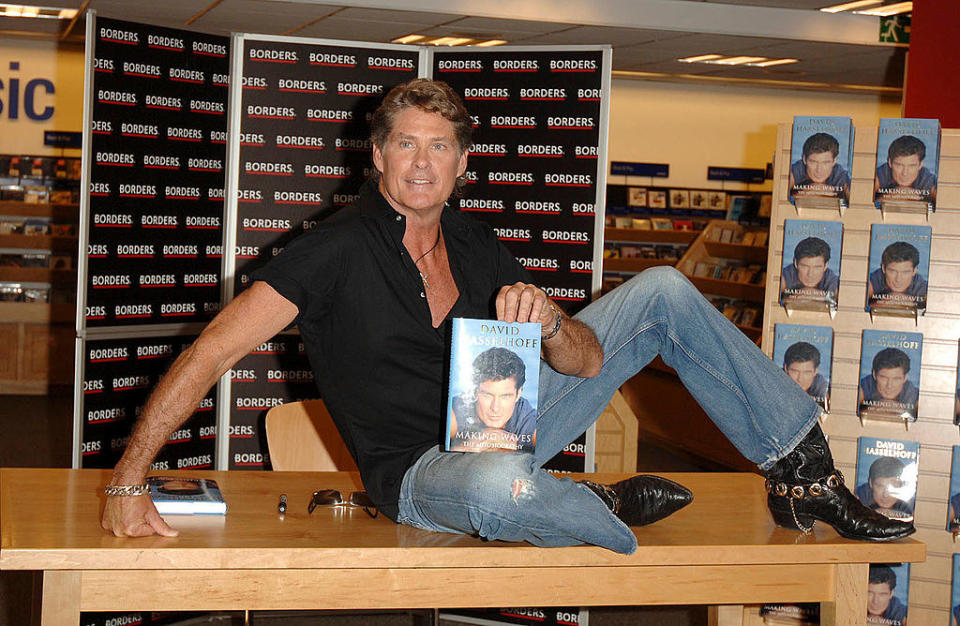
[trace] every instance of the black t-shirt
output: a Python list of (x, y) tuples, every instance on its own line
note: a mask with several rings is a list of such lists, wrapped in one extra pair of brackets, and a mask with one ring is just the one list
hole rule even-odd
[(252, 274), (252, 280), (264, 281), (300, 309), (296, 319), (321, 395), (358, 467), (365, 487), (382, 512), (396, 520), (398, 495), (404, 473), (422, 453), (441, 440), (445, 407), (444, 376), (450, 320), (454, 317), (495, 318), (494, 300), (499, 287), (519, 281), (533, 283), (529, 274), (503, 246), (490, 227), (447, 207), (440, 218), (452, 274), (460, 295), (441, 327), (434, 329), (420, 274), (402, 243), (406, 220), (387, 203), (372, 181), (363, 185), (358, 201), (292, 242), (274, 260)]

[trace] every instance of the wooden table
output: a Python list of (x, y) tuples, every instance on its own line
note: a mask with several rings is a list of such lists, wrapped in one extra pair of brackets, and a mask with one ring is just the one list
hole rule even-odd
[[(356, 489), (360, 479), (352, 473), (255, 472), (190, 472), (219, 481), (230, 509), (225, 518), (169, 517), (181, 536), (119, 539), (100, 530), (98, 519), (108, 472), (99, 470), (0, 469), (0, 570), (44, 570), (42, 624), (78, 624), (79, 611), (279, 609), (379, 609), (394, 608), (680, 604), (736, 605), (769, 602), (822, 602), (823, 624), (864, 623), (868, 562), (913, 562), (925, 560), (925, 545), (910, 539), (884, 544), (849, 541), (820, 523), (811, 537), (774, 526), (766, 510), (761, 477), (749, 474), (665, 474), (693, 489), (694, 503), (661, 523), (635, 529), (641, 548), (628, 557), (594, 546), (547, 549), (423, 531), (394, 524), (382, 516), (372, 520), (360, 509), (305, 511), (309, 495), (317, 488)], [(289, 508), (283, 520), (276, 514), (279, 493), (288, 494)], [(604, 482), (618, 476), (594, 475)]]

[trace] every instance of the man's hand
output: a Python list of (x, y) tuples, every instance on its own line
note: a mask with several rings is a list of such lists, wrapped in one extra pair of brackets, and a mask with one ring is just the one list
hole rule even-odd
[(534, 285), (519, 282), (501, 287), (496, 299), (496, 310), (498, 320), (506, 322), (534, 322), (542, 324), (548, 332), (552, 329), (556, 319), (556, 313), (553, 308), (546, 293)]
[(142, 537), (156, 534), (167, 537), (174, 537), (178, 535), (178, 531), (169, 526), (160, 516), (149, 496), (146, 494), (138, 496), (108, 496), (101, 520), (101, 527), (119, 537)]

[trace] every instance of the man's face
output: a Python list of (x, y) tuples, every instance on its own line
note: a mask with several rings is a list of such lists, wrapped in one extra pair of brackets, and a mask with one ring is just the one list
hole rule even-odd
[(786, 372), (804, 391), (808, 391), (813, 381), (817, 374), (818, 369), (814, 364), (813, 360), (807, 361), (795, 361), (784, 368)]
[(817, 256), (813, 257), (806, 257), (793, 261), (797, 272), (798, 278), (804, 288), (816, 288), (820, 282), (827, 268), (827, 264), (823, 256)]
[(890, 368), (882, 368), (873, 373), (878, 392), (883, 400), (896, 401), (902, 390), (907, 379), (906, 374), (902, 367), (894, 367)]
[(897, 185), (901, 187), (907, 187), (912, 186), (917, 177), (922, 166), (922, 162), (917, 154), (912, 155), (898, 156), (891, 160), (888, 158), (888, 164), (891, 169), (892, 176)]
[(424, 211), (440, 210), (454, 189), (457, 177), (463, 174), (466, 168), (466, 152), (461, 153), (457, 143), (452, 123), (437, 113), (430, 113), (412, 106), (396, 115), (394, 127), (383, 146), (373, 145), (373, 162), (381, 174), (380, 189), (395, 210), (408, 216)]
[(836, 162), (836, 156), (829, 150), (824, 152), (813, 152), (803, 158), (806, 169), (807, 175), (813, 183), (822, 184), (826, 182), (830, 175)]
[(868, 615), (875, 616), (881, 616), (887, 608), (893, 595), (893, 592), (888, 583), (870, 583), (868, 586)]
[(883, 272), (887, 288), (894, 293), (903, 293), (908, 289), (916, 273), (917, 269), (909, 259), (904, 261), (890, 262), (883, 266)]
[(520, 396), (520, 390), (516, 385), (515, 379), (511, 378), (499, 380), (488, 380), (481, 383), (477, 388), (477, 414), (479, 418), (488, 428), (503, 428), (509, 420), (513, 414), (514, 408)]
[(904, 484), (899, 477), (879, 477), (868, 481), (874, 501), (879, 507), (888, 509), (893, 507), (898, 499), (897, 494)]

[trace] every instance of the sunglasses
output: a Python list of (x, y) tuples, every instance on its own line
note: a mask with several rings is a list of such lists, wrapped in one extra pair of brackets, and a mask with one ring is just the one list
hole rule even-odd
[(342, 507), (360, 507), (372, 518), (376, 518), (378, 514), (378, 510), (375, 504), (365, 491), (355, 491), (349, 494), (349, 498), (345, 501), (343, 496), (339, 490), (333, 489), (324, 489), (313, 492), (311, 499), (308, 505), (308, 514), (311, 514), (319, 506)]

